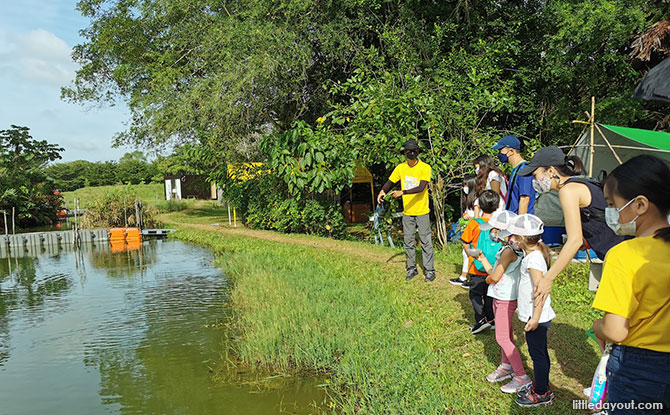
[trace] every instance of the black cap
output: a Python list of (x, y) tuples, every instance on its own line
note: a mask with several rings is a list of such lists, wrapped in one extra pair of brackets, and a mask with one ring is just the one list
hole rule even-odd
[(550, 147), (545, 147), (538, 150), (533, 157), (527, 167), (524, 168), (519, 171), (519, 176), (529, 176), (539, 167), (561, 166), (565, 165), (566, 157), (562, 150), (555, 146), (548, 146)]
[(403, 151), (410, 150), (418, 150), (420, 149), (419, 144), (416, 140), (408, 140), (403, 143)]

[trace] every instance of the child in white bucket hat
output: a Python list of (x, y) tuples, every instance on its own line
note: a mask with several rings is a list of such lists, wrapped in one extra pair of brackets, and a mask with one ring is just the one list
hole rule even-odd
[(542, 242), (541, 237), (544, 231), (544, 225), (541, 219), (531, 214), (525, 214), (517, 217), (503, 234), (510, 234), (510, 242), (523, 250), (525, 255), (521, 263), (518, 293), (518, 316), (521, 321), (526, 323), (525, 330), (525, 335), (529, 353), (533, 361), (535, 380), (532, 387), (520, 391), (515, 400), (517, 404), (523, 407), (532, 407), (551, 404), (555, 396), (549, 388), (549, 381), (550, 361), (547, 349), (547, 335), (552, 319), (556, 316), (551, 306), (551, 299), (548, 295), (543, 303), (533, 301), (533, 291), (545, 275), (551, 262), (550, 252), (547, 246)]

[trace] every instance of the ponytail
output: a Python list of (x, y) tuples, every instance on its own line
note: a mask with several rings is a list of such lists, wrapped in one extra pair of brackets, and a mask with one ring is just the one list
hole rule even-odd
[[(540, 250), (543, 256), (547, 266), (549, 269), (551, 266), (551, 258), (552, 260), (551, 252), (547, 245), (541, 240), (541, 235), (535, 235), (531, 236), (525, 236), (525, 243), (528, 245), (536, 245)], [(670, 228), (667, 229), (670, 231)]]
[(563, 165), (561, 166), (553, 166), (561, 175), (570, 177), (575, 176), (587, 175), (584, 165), (582, 161), (579, 157), (575, 156), (567, 156)]
[(670, 243), (670, 226), (665, 228), (660, 229), (655, 233), (654, 238), (659, 239), (667, 243)]

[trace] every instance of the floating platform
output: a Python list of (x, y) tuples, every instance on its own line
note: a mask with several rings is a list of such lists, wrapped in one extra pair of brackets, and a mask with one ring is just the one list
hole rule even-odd
[[(72, 230), (37, 232), (8, 235), (0, 235), (0, 250), (13, 249), (21, 247), (35, 246), (62, 245), (74, 245), (77, 238), (80, 243), (102, 242), (106, 242), (110, 240), (110, 230), (106, 229), (81, 229), (77, 231)], [(140, 240), (144, 237), (165, 237), (175, 229), (145, 229), (140, 231), (139, 229), (128, 228), (123, 230), (123, 240), (129, 239)]]

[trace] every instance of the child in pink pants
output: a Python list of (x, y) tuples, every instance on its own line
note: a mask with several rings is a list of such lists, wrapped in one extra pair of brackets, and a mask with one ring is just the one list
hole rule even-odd
[[(483, 263), (488, 274), (487, 281), (489, 285), (487, 295), (493, 298), (493, 306), (496, 324), (495, 328), (496, 340), (502, 350), (502, 363), (495, 371), (487, 376), (487, 380), (492, 383), (500, 382), (512, 377), (511, 381), (501, 387), (501, 392), (514, 394), (525, 388), (532, 386), (532, 382), (525, 372), (520, 354), (513, 341), (513, 316), (517, 306), (518, 283), (520, 276), (520, 267), (524, 252), (518, 247), (506, 243), (498, 253), (495, 264), (492, 266), (483, 255), (476, 259)], [(488, 223), (480, 225), (482, 231), (486, 228), (492, 229), (490, 235), (497, 235), (499, 231), (507, 229), (516, 215), (508, 211), (498, 211), (493, 214)]]

